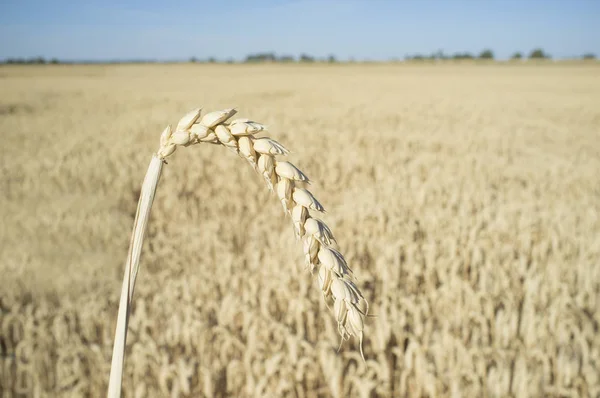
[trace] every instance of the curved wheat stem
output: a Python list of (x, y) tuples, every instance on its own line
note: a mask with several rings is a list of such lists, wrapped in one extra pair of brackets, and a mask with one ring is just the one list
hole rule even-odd
[[(311, 272), (318, 268), (318, 282), (326, 302), (333, 303), (333, 309), (342, 342), (352, 336), (359, 337), (360, 355), (364, 358), (362, 347), (364, 320), (368, 313), (368, 303), (353, 281), (354, 277), (344, 257), (338, 250), (337, 242), (328, 226), (321, 220), (312, 216), (311, 211), (325, 213), (324, 206), (302, 185), (309, 184), (309, 178), (292, 163), (277, 159), (277, 156), (285, 156), (290, 152), (280, 143), (268, 137), (256, 137), (267, 128), (259, 123), (246, 119), (229, 120), (237, 111), (233, 109), (211, 112), (201, 117), (201, 109), (194, 109), (181, 119), (174, 130), (169, 125), (161, 135), (159, 148), (153, 159), (144, 183), (137, 214), (147, 218), (135, 218), (131, 247), (130, 252), (139, 253), (146, 223), (160, 171), (154, 163), (159, 162), (163, 163), (181, 146), (185, 147), (203, 142), (223, 145), (244, 158), (264, 179), (269, 189), (277, 194), (285, 213), (291, 216), (296, 238), (302, 240), (306, 266)], [(109, 397), (116, 396), (120, 393), (127, 320), (137, 273), (139, 255), (129, 256), (124, 280), (117, 327), (109, 387)], [(151, 187), (150, 191), (144, 190), (145, 186)], [(138, 230), (138, 225), (143, 225), (142, 229)]]

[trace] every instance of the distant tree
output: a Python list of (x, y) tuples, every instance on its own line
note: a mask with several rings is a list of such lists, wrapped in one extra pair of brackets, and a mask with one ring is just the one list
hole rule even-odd
[(53, 58), (50, 60), (50, 64), (59, 64), (60, 62), (57, 58)]
[(420, 61), (425, 59), (425, 57), (421, 54), (416, 54), (411, 57), (408, 58), (410, 59)]
[(465, 53), (456, 53), (451, 57), (456, 60), (474, 59), (474, 56), (471, 54), (467, 52), (463, 52)]
[(596, 59), (596, 55), (593, 53), (585, 53), (582, 57), (582, 59), (587, 60), (594, 60)]
[(276, 61), (276, 57), (274, 53), (259, 53), (255, 54), (251, 54), (247, 56), (245, 62), (272, 62)]
[(209, 57), (208, 59), (208, 63), (216, 63), (217, 61), (215, 57)]
[(485, 49), (479, 54), (478, 58), (481, 59), (492, 60), (494, 59), (494, 55), (491, 49)]
[(314, 57), (311, 56), (307, 54), (301, 54), (300, 57), (300, 61), (303, 62), (313, 62), (315, 61)]
[(189, 60), (190, 63), (196, 63), (198, 61), (196, 57), (191, 57)]
[(532, 50), (529, 56), (530, 59), (546, 59), (551, 57), (542, 50), (544, 49), (539, 48), (535, 48), (537, 49)]
[(332, 54), (328, 56), (327, 62), (332, 63), (336, 63), (337, 61), (334, 55), (333, 56)]
[(519, 60), (523, 58), (523, 56), (521, 52), (515, 52), (511, 57), (512, 60)]

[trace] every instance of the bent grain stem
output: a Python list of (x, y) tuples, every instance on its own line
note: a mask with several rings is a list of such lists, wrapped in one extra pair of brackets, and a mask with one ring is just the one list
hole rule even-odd
[(128, 322), (134, 289), (138, 270), (141, 251), (151, 209), (163, 166), (164, 161), (154, 154), (143, 182), (134, 222), (128, 255), (126, 261), (115, 334), (108, 391), (107, 398), (118, 398), (121, 394), (122, 378)]

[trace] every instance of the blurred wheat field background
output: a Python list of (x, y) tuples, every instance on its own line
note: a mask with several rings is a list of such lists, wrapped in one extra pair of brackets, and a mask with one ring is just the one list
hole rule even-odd
[(163, 173), (149, 224), (129, 327), (123, 396), (294, 397), (450, 396), (455, 397), (599, 397), (600, 385), (600, 68), (595, 65), (151, 65), (0, 67), (0, 220), (0, 389), (3, 397), (56, 396), (103, 396), (106, 392), (122, 274), (141, 181), (162, 129), (198, 105), (209, 111), (236, 106), (240, 115), (269, 125), (271, 136), (293, 151), (288, 157), (313, 180), (311, 189), (329, 211), (323, 218), (329, 223), (376, 317), (367, 319), (364, 364), (353, 339), (338, 352), (336, 323), (321, 298), (315, 277), (303, 269), (302, 252), (276, 198), (246, 163), (222, 147), (199, 145), (176, 152)]

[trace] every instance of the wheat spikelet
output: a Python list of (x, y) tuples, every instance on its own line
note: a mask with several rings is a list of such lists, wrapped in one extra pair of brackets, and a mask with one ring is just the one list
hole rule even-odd
[(108, 393), (109, 397), (120, 397), (127, 326), (143, 240), (153, 200), (161, 173), (162, 166), (178, 147), (188, 146), (204, 142), (223, 145), (241, 156), (264, 178), (268, 188), (276, 193), (286, 214), (291, 216), (296, 238), (302, 240), (307, 268), (312, 272), (317, 268), (319, 285), (326, 302), (333, 302), (334, 313), (341, 339), (340, 345), (351, 336), (359, 337), (360, 356), (364, 359), (362, 345), (363, 339), (364, 319), (368, 313), (368, 303), (353, 281), (352, 272), (343, 256), (338, 250), (337, 243), (330, 229), (323, 221), (312, 217), (310, 210), (325, 213), (324, 208), (311, 192), (300, 185), (309, 183), (308, 177), (292, 163), (276, 159), (280, 155), (286, 155), (290, 152), (280, 143), (268, 137), (254, 137), (267, 128), (263, 125), (245, 118), (227, 122), (237, 111), (233, 109), (211, 112), (201, 117), (201, 108), (188, 112), (178, 123), (174, 132), (170, 125), (161, 133), (159, 149), (153, 157), (143, 183), (126, 265), (116, 330)]

